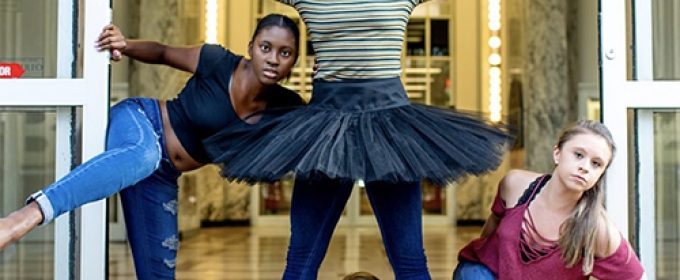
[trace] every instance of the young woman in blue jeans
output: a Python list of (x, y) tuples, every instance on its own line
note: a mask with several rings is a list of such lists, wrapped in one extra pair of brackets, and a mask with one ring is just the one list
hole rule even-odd
[(163, 64), (194, 74), (176, 99), (166, 101), (144, 98), (126, 99), (111, 108), (105, 152), (91, 159), (51, 185), (31, 196), (25, 207), (0, 220), (0, 251), (38, 225), (48, 223), (58, 216), (90, 202), (102, 199), (120, 192), (138, 279), (175, 279), (175, 262), (178, 243), (177, 208), (178, 178), (182, 172), (196, 169), (213, 161), (205, 151), (204, 139), (220, 131), (242, 128), (244, 124), (254, 121), (266, 122), (253, 115), (266, 109), (277, 107), (280, 113), (304, 103), (297, 94), (280, 86), (278, 82), (288, 76), (298, 57), (299, 33), (297, 25), (290, 19), (281, 15), (270, 15), (259, 21), (248, 50), (251, 59), (246, 59), (216, 45), (185, 47), (171, 47), (156, 42), (127, 40), (115, 26), (110, 25), (104, 28), (97, 45), (100, 50), (111, 50), (113, 60), (120, 60), (122, 54), (143, 62)]

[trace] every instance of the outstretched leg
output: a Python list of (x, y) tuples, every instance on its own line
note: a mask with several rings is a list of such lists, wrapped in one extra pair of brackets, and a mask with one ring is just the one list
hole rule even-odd
[[(30, 204), (0, 220), (0, 249), (4, 248), (20, 238), (40, 223), (45, 224), (51, 222), (55, 217), (88, 203), (108, 197), (126, 187), (134, 184), (151, 175), (160, 163), (161, 154), (159, 138), (150, 119), (144, 111), (140, 103), (134, 100), (126, 100), (111, 108), (106, 151), (81, 165), (48, 187), (30, 197)], [(40, 213), (36, 212), (35, 206), (39, 206)]]
[(12, 213), (5, 218), (0, 218), (0, 251), (4, 250), (6, 247), (15, 242), (34, 228), (43, 220), (42, 213), (39, 206), (36, 202), (32, 202), (22, 208)]

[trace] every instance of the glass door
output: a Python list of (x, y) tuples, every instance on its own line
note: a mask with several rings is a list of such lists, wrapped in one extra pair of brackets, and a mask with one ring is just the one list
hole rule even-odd
[(680, 279), (680, 208), (678, 204), (680, 200), (680, 154), (678, 148), (680, 137), (680, 95), (680, 35), (677, 28), (680, 18), (680, 3), (669, 1), (636, 0), (632, 1), (600, 1), (600, 47), (602, 114), (604, 123), (609, 127), (619, 148), (606, 178), (608, 211), (616, 224), (629, 239), (639, 255), (649, 279)]
[[(110, 22), (110, 1), (82, 0), (5, 0), (0, 3), (0, 114), (0, 215), (4, 216), (24, 205), (24, 199), (30, 194), (45, 187), (83, 161), (103, 151), (108, 114), (108, 55), (95, 50), (94, 43), (102, 27)], [(104, 279), (106, 266), (106, 219), (105, 202), (96, 202), (88, 205), (77, 211), (63, 215), (50, 225), (38, 228), (21, 240), (0, 253), (0, 279)]]

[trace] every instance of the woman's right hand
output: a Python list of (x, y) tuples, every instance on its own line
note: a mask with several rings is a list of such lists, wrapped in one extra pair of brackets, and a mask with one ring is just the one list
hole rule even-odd
[(102, 33), (100, 34), (96, 43), (96, 46), (99, 51), (108, 50), (111, 52), (111, 59), (115, 61), (120, 61), (122, 58), (122, 54), (125, 49), (127, 45), (126, 41), (124, 36), (118, 27), (112, 24), (109, 24), (103, 28)]

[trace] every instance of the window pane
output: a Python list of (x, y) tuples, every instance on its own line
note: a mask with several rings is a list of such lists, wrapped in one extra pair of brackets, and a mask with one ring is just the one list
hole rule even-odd
[(290, 213), (290, 209), (292, 193), (292, 189), (294, 184), (294, 180), (284, 180), (269, 184), (261, 184), (260, 191), (261, 189), (260, 215), (287, 215)]
[(652, 24), (653, 34), (652, 38), (653, 58), (653, 71), (655, 80), (680, 80), (680, 33), (677, 28), (680, 23), (680, 3), (676, 1), (651, 1), (652, 5)]
[(432, 66), (430, 69), (431, 75), (431, 84), (429, 85), (431, 94), (430, 105), (438, 106), (443, 107), (449, 107), (451, 96), (450, 65), (450, 60), (436, 60), (431, 62)]
[(680, 182), (680, 151), (678, 143), (680, 139), (680, 110), (674, 112), (654, 113), (654, 129), (655, 193), (656, 253), (656, 279), (680, 279)]
[(450, 56), (449, 39), (449, 20), (432, 20), (431, 23), (432, 34), (431, 35), (431, 56)]
[[(298, 61), (292, 70), (290, 78), (282, 81), (282, 85), (294, 91), (295, 91), (308, 101), (311, 98), (312, 86), (312, 74), (313, 70), (314, 58), (312, 57), (307, 57), (307, 59), (300, 57)], [(304, 68), (300, 62), (305, 59), (306, 66)]]
[[(55, 180), (56, 114), (54, 110), (33, 108), (19, 109), (10, 109), (6, 108), (0, 108), (0, 183), (0, 216), (4, 217), (13, 211), (23, 206), (25, 198), (36, 191), (45, 187)], [(54, 269), (54, 223), (37, 228), (19, 241), (0, 253), (0, 279), (53, 279)]]
[(426, 31), (425, 20), (421, 19), (413, 19), (408, 22), (406, 33), (406, 42), (407, 52), (406, 50), (408, 56), (424, 56), (425, 52), (426, 44), (425, 46)]
[(446, 190), (444, 187), (436, 185), (427, 181), (422, 181), (422, 201), (423, 213), (427, 215), (446, 215)]
[(427, 91), (430, 83), (427, 76), (426, 60), (419, 58), (407, 58), (403, 71), (403, 82), (409, 98), (412, 102), (425, 103)]
[[(422, 206), (424, 215), (446, 215), (446, 189), (435, 185), (426, 181), (421, 182), (422, 190)], [(365, 216), (374, 215), (365, 187), (360, 187), (360, 215)]]
[[(67, 61), (63, 62), (70, 66), (77, 61), (79, 65), (77, 69), (81, 69), (80, 64), (81, 60), (76, 59), (76, 52), (72, 45), (71, 40), (66, 40), (66, 47), (61, 42), (63, 50), (59, 50), (57, 38), (61, 28), (72, 28), (72, 24), (58, 23), (58, 0), (3, 0), (0, 4), (0, 50), (0, 78), (23, 78), (27, 79), (44, 78), (57, 78), (57, 57), (58, 51), (64, 51), (72, 53), (71, 62)], [(70, 34), (78, 39), (78, 46), (94, 48), (94, 44), (83, 44), (81, 36), (77, 35), (77, 31)], [(81, 71), (71, 71), (73, 73), (60, 73), (60, 77), (82, 77)], [(69, 5), (76, 9), (78, 5)], [(60, 54), (64, 58), (64, 53)], [(77, 53), (81, 54), (80, 49)], [(79, 14), (82, 19), (82, 13)]]
[(434, 60), (430, 61), (431, 67), (427, 67), (427, 60), (424, 58), (407, 58), (403, 71), (403, 82), (408, 95), (412, 102), (445, 107), (449, 106), (451, 97), (450, 60)]

